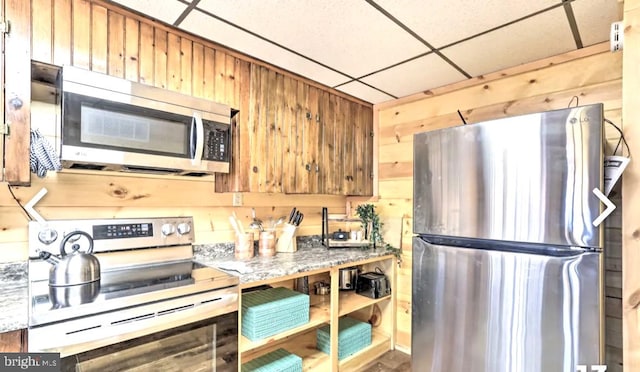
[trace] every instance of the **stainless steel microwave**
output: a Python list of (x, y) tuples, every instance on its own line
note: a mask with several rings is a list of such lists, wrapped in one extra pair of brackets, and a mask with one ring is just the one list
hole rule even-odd
[(218, 103), (114, 77), (65, 65), (62, 69), (61, 88), (62, 125), (59, 138), (60, 151), (63, 167), (67, 168), (200, 176), (217, 172), (228, 173), (231, 156), (231, 142), (230, 107)]

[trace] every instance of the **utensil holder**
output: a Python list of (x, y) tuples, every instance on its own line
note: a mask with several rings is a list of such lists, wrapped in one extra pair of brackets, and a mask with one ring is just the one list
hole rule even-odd
[(275, 231), (262, 231), (259, 236), (259, 245), (258, 252), (259, 256), (268, 257), (276, 255), (276, 236)]
[(234, 255), (236, 259), (246, 259), (253, 258), (255, 253), (254, 250), (254, 232), (247, 232), (242, 234), (236, 234), (235, 243)]
[(282, 252), (289, 253), (297, 251), (296, 234), (297, 226), (287, 223), (286, 223), (280, 236), (277, 242), (276, 249), (277, 252)]

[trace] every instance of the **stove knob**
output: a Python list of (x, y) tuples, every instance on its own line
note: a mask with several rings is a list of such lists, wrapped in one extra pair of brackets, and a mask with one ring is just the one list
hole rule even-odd
[(172, 224), (163, 224), (161, 228), (162, 234), (165, 236), (169, 236), (175, 233), (176, 231), (176, 229), (174, 225)]
[(177, 230), (178, 234), (183, 235), (188, 234), (191, 230), (191, 226), (187, 223), (181, 223), (177, 225)]
[(41, 230), (38, 234), (38, 238), (41, 243), (48, 245), (57, 240), (58, 234), (56, 230), (49, 228), (45, 228), (47, 229)]

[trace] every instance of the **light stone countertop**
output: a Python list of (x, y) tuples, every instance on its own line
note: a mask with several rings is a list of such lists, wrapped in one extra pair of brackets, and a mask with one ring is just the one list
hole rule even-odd
[(0, 302), (0, 333), (27, 328), (28, 322), (28, 266), (26, 262), (15, 262), (13, 263), (6, 263), (0, 264), (0, 293), (1, 297)]

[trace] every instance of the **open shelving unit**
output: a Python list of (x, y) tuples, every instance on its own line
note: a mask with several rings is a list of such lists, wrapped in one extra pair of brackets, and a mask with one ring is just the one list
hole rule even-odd
[[(385, 352), (394, 348), (395, 300), (395, 279), (396, 261), (393, 255), (350, 263), (315, 271), (309, 275), (309, 284), (316, 280), (330, 281), (332, 294), (322, 296), (310, 293), (310, 319), (308, 323), (261, 340), (252, 341), (239, 334), (239, 363), (241, 364), (277, 349), (282, 348), (303, 358), (303, 371), (348, 371), (364, 366)], [(385, 272), (391, 283), (392, 292), (391, 296), (375, 299), (358, 294), (353, 291), (338, 291), (339, 269), (358, 265), (362, 272), (372, 271), (376, 267), (383, 267)], [(346, 314), (362, 321), (377, 319), (372, 324), (372, 344), (343, 360), (338, 360), (337, 349), (337, 332), (337, 320)], [(327, 324), (330, 324), (333, 354), (326, 354), (316, 348), (316, 329)], [(286, 278), (275, 278), (271, 281), (256, 283), (256, 286), (267, 284), (275, 287), (279, 286), (293, 288), (295, 280), (311, 273), (300, 273)], [(250, 289), (251, 284), (243, 286)]]

